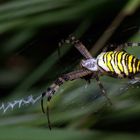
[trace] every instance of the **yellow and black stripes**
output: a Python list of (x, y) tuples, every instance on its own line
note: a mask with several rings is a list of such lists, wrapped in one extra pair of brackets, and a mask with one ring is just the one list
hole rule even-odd
[(135, 75), (136, 73), (140, 72), (140, 60), (138, 59), (134, 56), (123, 51), (112, 51), (108, 52), (104, 52), (100, 54), (97, 58), (97, 65), (106, 72), (108, 73), (112, 73), (112, 76), (114, 73), (114, 76), (123, 77), (130, 77)]
[(78, 40), (73, 36), (71, 34), (66, 40), (62, 40), (59, 44), (59, 46), (62, 46), (63, 43), (71, 44), (75, 46), (76, 49), (82, 54), (85, 59), (85, 60), (82, 61), (81, 64), (83, 68), (80, 70), (71, 72), (67, 74), (65, 74), (61, 76), (56, 80), (54, 82), (44, 93), (42, 93), (41, 105), (43, 113), (46, 113), (48, 121), (49, 128), (51, 129), (51, 126), (49, 116), (49, 106), (47, 101), (47, 105), (46, 110), (44, 110), (43, 103), (43, 98), (46, 97), (48, 101), (50, 101), (53, 95), (57, 92), (59, 88), (64, 82), (77, 79), (79, 78), (83, 78), (86, 80), (91, 81), (89, 80), (95, 78), (102, 92), (102, 95), (106, 97), (110, 104), (112, 104), (110, 98), (107, 96), (106, 91), (103, 86), (99, 79), (99, 76), (106, 74), (107, 75), (111, 75), (111, 76), (124, 78), (125, 77), (132, 78), (134, 77), (136, 73), (140, 72), (140, 60), (138, 59), (134, 56), (123, 51), (124, 47), (130, 46), (134, 47), (136, 46), (140, 46), (140, 43), (126, 43), (122, 45), (120, 45), (113, 51), (103, 52), (96, 57), (98, 58), (93, 58), (92, 56), (85, 46)]

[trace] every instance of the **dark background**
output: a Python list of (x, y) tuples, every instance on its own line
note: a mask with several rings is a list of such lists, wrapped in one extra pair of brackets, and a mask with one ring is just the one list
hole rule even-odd
[[(114, 48), (109, 47), (108, 50), (112, 50), (120, 44), (128, 42), (140, 42), (140, 8), (139, 10), (140, 0), (100, 0), (96, 1), (92, 0), (28, 0), (21, 1), (15, 0), (8, 0), (6, 1), (1, 1), (0, 8), (0, 94), (1, 104), (27, 97), (31, 95), (35, 97), (40, 95), (54, 80), (62, 74), (72, 71), (79, 68), (78, 64), (82, 58), (81, 54), (72, 46), (68, 45), (64, 45), (59, 48), (58, 43), (63, 39), (67, 38), (69, 34), (73, 34), (82, 41), (84, 45), (88, 48), (95, 58), (101, 52), (104, 47), (113, 44)], [(104, 86), (108, 90), (108, 95), (114, 104), (110, 107), (106, 100), (100, 94), (100, 90), (95, 80), (93, 79), (90, 84), (81, 79), (65, 83), (56, 94), (50, 103), (51, 113), (50, 117), (53, 128), (51, 132), (48, 129), (46, 116), (41, 113), (40, 101), (33, 105), (25, 105), (19, 109), (17, 105), (13, 110), (8, 110), (5, 114), (1, 109), (0, 122), (0, 138), (3, 139), (56, 139), (91, 139), (95, 138), (102, 139), (133, 139), (139, 139), (140, 123), (140, 96), (139, 81), (134, 84), (130, 83), (128, 79), (116, 79), (105, 76), (100, 78)], [(140, 58), (140, 47), (131, 48), (131, 47), (126, 49), (126, 51)], [(57, 52), (60, 48), (60, 54)]]

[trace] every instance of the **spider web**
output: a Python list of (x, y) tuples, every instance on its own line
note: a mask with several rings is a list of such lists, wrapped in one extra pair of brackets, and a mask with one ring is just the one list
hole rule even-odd
[[(29, 96), (24, 98), (18, 99), (16, 99), (12, 101), (5, 103), (1, 103), (0, 110), (1, 112), (2, 110), (4, 114), (5, 113), (9, 110), (11, 109), (12, 110), (16, 108), (19, 108), (20, 110), (20, 108), (25, 106), (26, 105), (31, 105), (29, 104), (33, 105), (38, 102), (41, 98), (42, 96), (41, 95), (34, 97), (32, 96), (34, 95), (29, 95)], [(127, 85), (126, 86), (121, 88), (120, 90), (122, 91), (127, 90), (129, 86), (136, 85), (134, 84), (140, 83), (140, 79), (136, 79), (138, 80), (132, 80), (128, 81)]]
[(0, 109), (2, 112), (3, 110), (3, 114), (4, 113), (11, 109), (12, 110), (17, 107), (20, 108), (23, 106), (27, 105), (32, 104), (32, 105), (39, 101), (41, 99), (41, 95), (37, 96), (38, 97), (34, 97), (31, 95), (25, 98), (19, 99), (17, 99), (15, 100), (10, 102), (4, 103), (1, 104)]

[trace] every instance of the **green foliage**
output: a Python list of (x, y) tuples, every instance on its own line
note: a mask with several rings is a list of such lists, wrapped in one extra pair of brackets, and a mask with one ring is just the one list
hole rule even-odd
[[(54, 80), (63, 73), (69, 72), (77, 68), (77, 66), (82, 57), (78, 54), (72, 46), (63, 45), (60, 49), (60, 58), (58, 55), (58, 42), (72, 33), (83, 41), (94, 56), (96, 56), (108, 42), (139, 42), (140, 38), (139, 25), (140, 27), (139, 12), (140, 0), (126, 0), (122, 1), (102, 0), (95, 1), (93, 0), (27, 0), (21, 1), (17, 0), (1, 1), (0, 8), (0, 62), (1, 66), (0, 71), (0, 83), (1, 103), (26, 97), (31, 94), (34, 96), (40, 95), (52, 82)], [(51, 132), (48, 129), (46, 116), (42, 114), (39, 102), (32, 106), (25, 106), (19, 109), (11, 110), (4, 114), (1, 111), (0, 120), (0, 139), (41, 139), (39, 140), (47, 139), (51, 140), (56, 139), (111, 139), (139, 139), (139, 134), (133, 132), (139, 132), (140, 104), (139, 83), (133, 84), (128, 84), (128, 80), (124, 80), (116, 79), (105, 76), (100, 78), (108, 92), (108, 95), (111, 99), (114, 105), (110, 106), (104, 97), (100, 95), (100, 90), (93, 78), (89, 85), (83, 80), (81, 79), (65, 83), (55, 95), (50, 104), (51, 114), (50, 116), (53, 128)], [(127, 51), (139, 57), (140, 48), (128, 48)]]

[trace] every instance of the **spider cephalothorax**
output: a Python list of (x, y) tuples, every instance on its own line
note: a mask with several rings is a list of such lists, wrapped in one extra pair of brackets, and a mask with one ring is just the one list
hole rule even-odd
[(93, 72), (98, 71), (97, 59), (91, 58), (93, 59), (89, 59), (83, 60), (81, 62), (81, 66), (91, 71), (95, 71)]
[[(113, 51), (103, 52), (98, 55), (97, 58), (93, 58), (92, 56), (83, 44), (73, 36), (71, 36), (66, 40), (62, 42), (65, 43), (69, 43), (73, 44), (78, 51), (84, 56), (84, 60), (81, 61), (81, 66), (83, 67), (79, 70), (74, 71), (63, 75), (61, 76), (56, 80), (54, 82), (43, 94), (42, 92), (42, 98), (41, 102), (42, 110), (45, 114), (45, 111), (43, 105), (43, 100), (44, 96), (46, 96), (48, 100), (49, 101), (50, 101), (52, 97), (58, 90), (61, 85), (65, 82), (70, 80), (74, 80), (80, 78), (82, 78), (89, 81), (94, 78), (95, 78), (101, 90), (102, 95), (107, 99), (110, 104), (112, 104), (111, 100), (110, 99), (107, 95), (105, 90), (99, 79), (99, 76), (102, 75), (107, 75), (115, 77), (123, 78), (127, 77), (128, 78), (135, 78), (135, 75), (140, 72), (140, 60), (134, 56), (124, 51), (123, 52), (123, 47), (122, 45), (118, 47)], [(49, 117), (49, 109), (47, 105), (46, 111), (48, 119), (49, 128), (51, 129), (51, 127)], [(140, 46), (140, 43), (128, 43), (128, 46)], [(127, 44), (123, 45), (126, 46), (126, 45)]]

